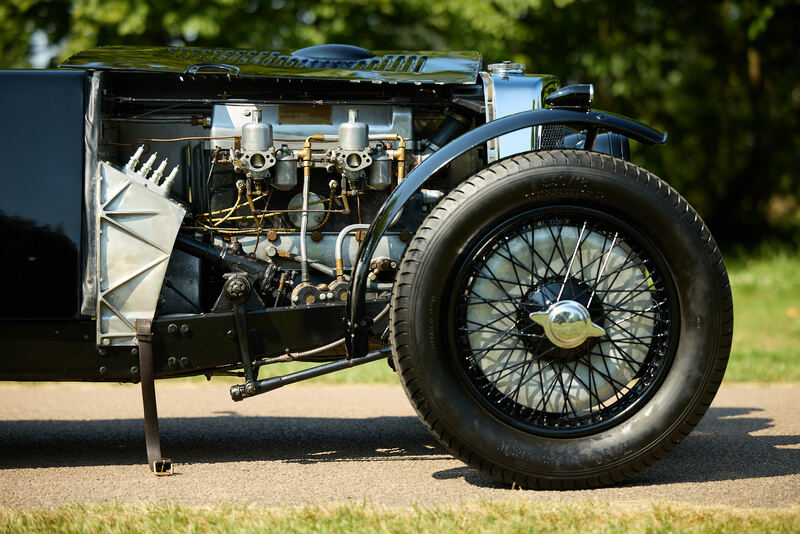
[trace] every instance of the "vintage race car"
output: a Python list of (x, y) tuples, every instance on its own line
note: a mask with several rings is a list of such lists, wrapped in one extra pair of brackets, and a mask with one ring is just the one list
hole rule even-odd
[[(690, 205), (664, 181), (629, 161), (629, 139), (649, 145), (664, 143), (667, 136), (629, 119), (592, 108), (592, 85), (561, 86), (553, 76), (524, 74), (525, 65), (506, 62), (485, 67), (478, 52), (372, 52), (349, 45), (324, 45), (288, 52), (169, 48), (102, 47), (78, 53), (54, 71), (0, 71), (0, 94), (6, 103), (0, 205), (3, 279), (9, 282), (0, 322), (0, 379), (142, 382), (148, 461), (154, 473), (171, 473), (171, 461), (161, 457), (153, 379), (195, 375), (243, 377), (229, 392), (237, 402), (294, 382), (381, 359), (388, 359), (424, 424), (453, 455), (496, 479), (530, 488), (596, 487), (622, 480), (655, 463), (685, 438), (707, 409), (723, 377), (732, 339), (732, 301), (723, 260), (709, 231)], [(315, 361), (317, 366), (284, 376), (258, 378), (265, 366), (287, 361)]]

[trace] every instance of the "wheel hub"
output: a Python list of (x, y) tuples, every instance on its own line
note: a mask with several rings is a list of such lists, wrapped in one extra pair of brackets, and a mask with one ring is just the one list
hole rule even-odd
[(582, 344), (590, 337), (600, 337), (606, 335), (605, 330), (592, 322), (589, 312), (581, 303), (571, 300), (562, 300), (551, 305), (547, 311), (532, 312), (528, 315), (531, 321), (542, 326), (549, 341), (558, 347), (567, 349), (576, 347)]
[[(545, 358), (555, 357), (561, 360), (568, 361), (585, 354), (584, 350), (578, 348), (582, 344), (565, 346), (563, 342), (556, 343), (546, 332), (545, 325), (541, 319), (534, 320), (533, 317), (544, 313), (545, 320), (553, 307), (560, 302), (570, 301), (580, 305), (589, 313), (589, 320), (603, 327), (604, 308), (600, 298), (594, 298), (590, 304), (588, 299), (592, 293), (591, 289), (585, 282), (571, 278), (565, 282), (563, 278), (547, 280), (533, 287), (518, 306), (516, 317), (517, 330), (526, 334), (544, 334), (546, 339), (539, 337), (525, 337), (524, 341), (526, 346), (531, 353), (537, 353), (554, 344), (559, 349)], [(562, 339), (569, 336), (562, 334)]]

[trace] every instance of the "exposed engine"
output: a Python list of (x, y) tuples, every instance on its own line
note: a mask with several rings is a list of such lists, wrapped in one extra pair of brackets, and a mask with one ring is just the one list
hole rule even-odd
[[(343, 274), (355, 255), (360, 231), (364, 231), (389, 190), (404, 178), (407, 140), (413, 140), (409, 110), (400, 108), (381, 109), (375, 106), (360, 109), (346, 106), (253, 106), (215, 105), (212, 121), (211, 159), (215, 168), (211, 178), (208, 203), (212, 210), (196, 215), (195, 224), (214, 235), (216, 245), (272, 262), (282, 267), (283, 281), (280, 290), (266, 298), (271, 305), (298, 305), (330, 300), (346, 300), (348, 284)], [(401, 232), (408, 241), (409, 232), (398, 230), (387, 238), (382, 256), (375, 260), (375, 281), (389, 282), (404, 247)], [(301, 121), (316, 121), (320, 124), (292, 124)], [(361, 117), (372, 121), (362, 123)]]
[[(157, 306), (158, 315), (230, 311), (231, 303), (224, 290), (232, 274), (203, 259), (194, 242), (222, 249), (228, 258), (238, 257), (272, 267), (251, 280), (252, 293), (247, 302), (248, 309), (292, 307), (347, 300), (350, 271), (363, 236), (392, 189), (402, 182), (406, 174), (435, 150), (483, 120), (481, 98), (473, 86), (465, 94), (475, 101), (474, 110), (453, 105), (428, 88), (416, 88), (417, 95), (387, 97), (384, 91), (360, 91), (358, 98), (344, 99), (324, 93), (310, 95), (307, 102), (280, 103), (280, 98), (200, 104), (187, 99), (181, 102), (138, 95), (119, 76), (106, 80), (106, 99), (113, 103), (103, 106), (100, 158), (171, 194), (187, 211)], [(446, 168), (430, 189), (424, 189), (392, 224), (371, 261), (370, 289), (376, 297), (387, 294), (408, 241), (433, 204), (459, 179), (477, 170), (485, 160), (485, 147), (478, 147)]]

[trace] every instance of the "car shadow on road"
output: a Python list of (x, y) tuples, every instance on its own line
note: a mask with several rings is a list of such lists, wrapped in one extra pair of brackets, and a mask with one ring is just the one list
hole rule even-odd
[[(439, 460), (450, 457), (415, 417), (339, 418), (238, 416), (229, 412), (220, 412), (217, 417), (161, 418), (162, 451), (179, 463), (211, 463), (249, 461), (278, 461), (305, 464), (356, 461), (412, 461)], [(800, 435), (752, 435), (774, 426), (771, 419), (759, 416), (761, 410), (756, 408), (711, 408), (696, 429), (674, 452), (653, 467), (622, 484), (627, 487), (769, 477), (800, 473)], [(67, 466), (127, 465), (144, 463), (143, 421), (137, 419), (83, 421), (59, 420), (0, 421), (0, 469)], [(482, 487), (504, 487), (488, 477), (468, 467), (457, 467), (431, 473), (438, 480), (463, 478), (469, 484)]]
[[(250, 416), (238, 416), (230, 412), (220, 412), (217, 417), (163, 418), (159, 421), (164, 455), (172, 458), (178, 463), (212, 463), (267, 460), (307, 464), (325, 462), (364, 461), (415, 461), (448, 457), (448, 453), (437, 443), (416, 417), (337, 418)], [(83, 420), (32, 420), (0, 421), (0, 469), (74, 466), (125, 465), (146, 463), (143, 420), (137, 419)]]
[[(751, 435), (757, 432), (774, 427), (772, 419), (759, 416), (760, 408), (716, 408), (712, 407), (692, 433), (673, 452), (650, 468), (617, 486), (626, 487), (646, 486), (690, 482), (706, 482), (792, 475), (800, 473), (800, 435)], [(478, 473), (469, 467), (458, 467), (434, 473), (432, 477), (441, 479), (460, 478), (473, 485), (486, 486), (488, 482)]]
[(669, 455), (660, 462), (625, 483), (631, 486), (670, 483), (718, 481), (793, 475), (800, 473), (800, 435), (769, 435), (758, 432), (775, 427), (772, 418), (760, 417), (761, 408), (716, 408), (712, 407), (692, 433)]

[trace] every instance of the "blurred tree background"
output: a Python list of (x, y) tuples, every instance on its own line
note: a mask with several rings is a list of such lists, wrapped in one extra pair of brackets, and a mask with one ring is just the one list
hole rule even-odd
[(555, 73), (564, 83), (591, 82), (596, 86), (596, 107), (622, 113), (669, 132), (670, 140), (665, 147), (634, 147), (634, 160), (669, 181), (695, 205), (719, 240), (725, 245), (752, 245), (765, 240), (800, 245), (800, 172), (797, 161), (800, 145), (800, 64), (795, 30), (800, 22), (800, 0), (657, 1), (525, 0), (472, 1), (468, 0), (322, 0), (311, 3), (298, 0), (187, 0), (179, 3), (160, 0), (2, 0), (0, 7), (0, 68), (51, 67), (77, 51), (99, 45), (178, 45), (272, 49), (291, 49), (328, 42), (348, 43), (375, 50), (427, 50), (466, 49), (482, 51), (487, 63), (506, 59), (527, 63), (527, 72)]

